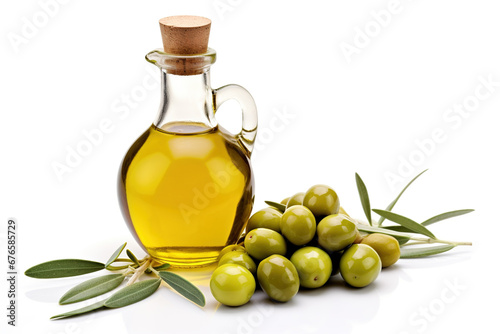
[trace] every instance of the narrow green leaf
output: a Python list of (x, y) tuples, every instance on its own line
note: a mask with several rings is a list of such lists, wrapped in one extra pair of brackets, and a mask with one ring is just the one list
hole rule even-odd
[(410, 240), (411, 240), (410, 238), (406, 237), (394, 237), (398, 242), (400, 246), (405, 244)]
[(403, 226), (399, 225), (395, 226), (384, 226), (381, 228), (389, 229), (395, 231), (406, 233), (415, 233), (415, 232)]
[(164, 263), (164, 264), (157, 266), (153, 267), (153, 269), (158, 270), (164, 270), (170, 268), (170, 264), (168, 263)]
[(56, 320), (70, 317), (86, 313), (103, 308), (104, 306), (104, 301), (100, 301), (98, 302), (93, 304), (82, 308), (71, 311), (61, 314), (53, 316), (49, 319), (53, 319)]
[(131, 259), (127, 258), (117, 258), (113, 263), (123, 262), (124, 263), (129, 263), (134, 262)]
[(106, 267), (107, 270), (112, 271), (117, 271), (129, 268), (132, 264), (128, 265), (118, 266), (114, 266), (110, 265)]
[(126, 247), (127, 243), (126, 242), (118, 248), (111, 256), (108, 260), (105, 265), (106, 268), (114, 262), (119, 256), (125, 247)]
[(391, 230), (390, 229), (382, 228), (371, 226), (359, 224), (358, 223), (357, 228), (360, 231), (371, 233), (380, 233), (390, 235), (397, 238), (397, 237), (404, 238), (410, 238), (411, 236), (409, 234)]
[(138, 282), (124, 288), (118, 291), (105, 301), (104, 306), (110, 308), (117, 308), (126, 306), (140, 301), (150, 296), (157, 290), (161, 283), (161, 279), (157, 278), (158, 279), (150, 279)]
[[(427, 171), (427, 169), (423, 171), (411, 180), (404, 188), (394, 200), (387, 206), (386, 211), (391, 211), (394, 207), (395, 205), (403, 194), (414, 181), (425, 172)], [(379, 221), (378, 222), (378, 226), (380, 226), (383, 222), (385, 219), (385, 217), (380, 217)]]
[(121, 274), (110, 274), (101, 277), (97, 277), (86, 281), (74, 287), (68, 291), (60, 298), (59, 302), (61, 305), (74, 303), (82, 301), (101, 295), (110, 291), (114, 289), (120, 285), (124, 281), (125, 276)]
[(286, 205), (279, 203), (271, 201), (265, 201), (265, 203), (277, 209), (281, 212), (284, 213), (286, 210)]
[(170, 272), (163, 271), (159, 273), (159, 274), (162, 279), (170, 286), (179, 293), (196, 304), (202, 307), (205, 306), (205, 298), (202, 292), (198, 288), (188, 281), (182, 277), (174, 273)]
[(472, 209), (466, 209), (462, 210), (458, 210), (444, 213), (433, 217), (421, 223), (422, 225), (427, 226), (443, 220), (451, 218), (469, 213), (475, 211)]
[(451, 250), (456, 246), (453, 245), (437, 245), (439, 246), (421, 247), (401, 247), (401, 253), (400, 258), (415, 258), (438, 254)]
[(356, 173), (355, 175), (357, 187), (359, 195), (365, 215), (370, 225), (372, 225), (371, 209), (369, 197), (367, 189), (363, 181), (360, 176)]
[(393, 237), (397, 240), (400, 245), (402, 245), (406, 243), (410, 240), (410, 234), (403, 233), (401, 232), (386, 228), (387, 227), (376, 227), (358, 224), (357, 226), (357, 230), (369, 233), (380, 233), (392, 236)]
[(429, 237), (434, 239), (436, 238), (432, 232), (431, 232), (425, 227), (414, 221), (409, 218), (403, 216), (389, 211), (374, 209), (373, 211), (381, 216), (405, 227), (415, 232)]
[(127, 256), (137, 265), (140, 265), (138, 260), (134, 254), (129, 250), (127, 248), (126, 252)]
[(76, 276), (85, 274), (101, 270), (105, 268), (104, 264), (98, 262), (76, 259), (62, 259), (60, 260), (48, 261), (32, 267), (25, 271), (25, 275), (34, 278), (39, 278), (43, 279), (50, 278), (58, 278)]

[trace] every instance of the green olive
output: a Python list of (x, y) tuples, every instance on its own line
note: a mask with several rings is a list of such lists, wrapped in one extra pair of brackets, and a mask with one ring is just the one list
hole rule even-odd
[(340, 203), (339, 199), (337, 194), (332, 188), (325, 185), (316, 185), (307, 190), (303, 199), (303, 205), (309, 208), (316, 217), (321, 218), (330, 215), (339, 213)]
[(226, 254), (230, 252), (242, 252), (246, 253), (246, 251), (244, 247), (240, 245), (229, 245), (225, 247), (224, 247), (219, 254), (217, 260), (218, 263), (222, 257)]
[(286, 253), (286, 242), (282, 235), (272, 230), (265, 228), (258, 228), (249, 232), (246, 236), (244, 242), (245, 248), (250, 255), (254, 258), (260, 261), (269, 256), (274, 254), (285, 255)]
[(300, 286), (300, 280), (295, 266), (286, 258), (280, 255), (271, 255), (260, 262), (257, 271), (258, 282), (266, 294), (272, 299), (276, 301), (283, 302), (289, 301), (291, 299), (297, 294)]
[(289, 241), (295, 245), (304, 245), (311, 241), (314, 237), (316, 232), (316, 224), (315, 217), (309, 209), (301, 205), (294, 205), (286, 210), (282, 216), (280, 226), (281, 232), (285, 237)]
[(301, 192), (300, 192), (290, 197), (286, 205), (287, 210), (290, 206), (296, 205), (302, 205), (305, 193)]
[(230, 252), (222, 256), (222, 257), (219, 261), (218, 266), (220, 266), (229, 263), (240, 265), (244, 267), (249, 270), (252, 274), (256, 274), (256, 268), (257, 268), (255, 263), (249, 255), (245, 252)]
[(247, 225), (247, 231), (250, 231), (256, 228), (267, 228), (275, 231), (280, 233), (280, 225), (282, 214), (281, 212), (274, 208), (269, 207), (258, 211), (253, 214), (250, 218)]
[(379, 233), (373, 233), (363, 238), (361, 242), (362, 244), (366, 244), (372, 247), (377, 253), (380, 257), (382, 262), (382, 267), (384, 268), (394, 264), (399, 260), (400, 256), (400, 248), (399, 243), (394, 237), (387, 235)]
[(381, 270), (381, 259), (375, 250), (371, 247), (365, 244), (354, 244), (344, 252), (340, 260), (340, 272), (344, 280), (350, 285), (354, 287), (364, 287), (375, 281)]
[(239, 265), (233, 264), (224, 264), (216, 269), (212, 275), (210, 282), (210, 289), (215, 299), (224, 305), (233, 306), (239, 306), (248, 302), (252, 296), (255, 290), (256, 284), (254, 277), (247, 269)]
[(348, 217), (340, 214), (334, 214), (328, 216), (321, 220), (317, 227), (318, 241), (321, 247), (329, 251), (340, 251), (353, 243), (356, 238), (357, 230), (355, 223)]
[(324, 251), (315, 247), (303, 247), (295, 252), (290, 259), (290, 260), (297, 270), (300, 280), (300, 286), (308, 288), (317, 288), (322, 286), (327, 282), (331, 275), (332, 271), (332, 262), (329, 255)]

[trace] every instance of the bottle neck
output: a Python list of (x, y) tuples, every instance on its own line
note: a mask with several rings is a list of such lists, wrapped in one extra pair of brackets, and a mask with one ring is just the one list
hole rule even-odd
[(218, 126), (214, 116), (214, 109), (212, 91), (210, 83), (210, 74), (209, 69), (200, 74), (188, 75), (179, 75), (168, 73), (166, 69), (161, 69), (161, 99), (158, 117), (154, 125), (166, 132), (191, 134), (207, 132)]

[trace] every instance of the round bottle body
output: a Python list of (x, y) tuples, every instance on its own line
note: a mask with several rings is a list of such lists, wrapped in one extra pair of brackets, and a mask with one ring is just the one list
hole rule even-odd
[(200, 133), (182, 133), (182, 125), (176, 133), (163, 131), (153, 125), (132, 145), (122, 162), (118, 183), (118, 189), (122, 213), (136, 239), (153, 258), (160, 262), (167, 262), (176, 267), (196, 267), (214, 263), (221, 249), (227, 245), (236, 243), (243, 230), (252, 210), (254, 195), (254, 181), (248, 154), (234, 136), (219, 127)]

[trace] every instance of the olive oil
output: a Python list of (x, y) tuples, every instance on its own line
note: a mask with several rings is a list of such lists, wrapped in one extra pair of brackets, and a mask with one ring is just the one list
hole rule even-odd
[(181, 123), (160, 129), (153, 125), (134, 143), (124, 158), (119, 176), (118, 189), (122, 211), (132, 232), (145, 249), (152, 257), (161, 262), (167, 262), (174, 266), (191, 267), (214, 263), (221, 249), (227, 245), (236, 243), (244, 228), (252, 208), (254, 192), (253, 187), (253, 176), (250, 166), (249, 155), (235, 137), (219, 127), (196, 131), (197, 124)]

